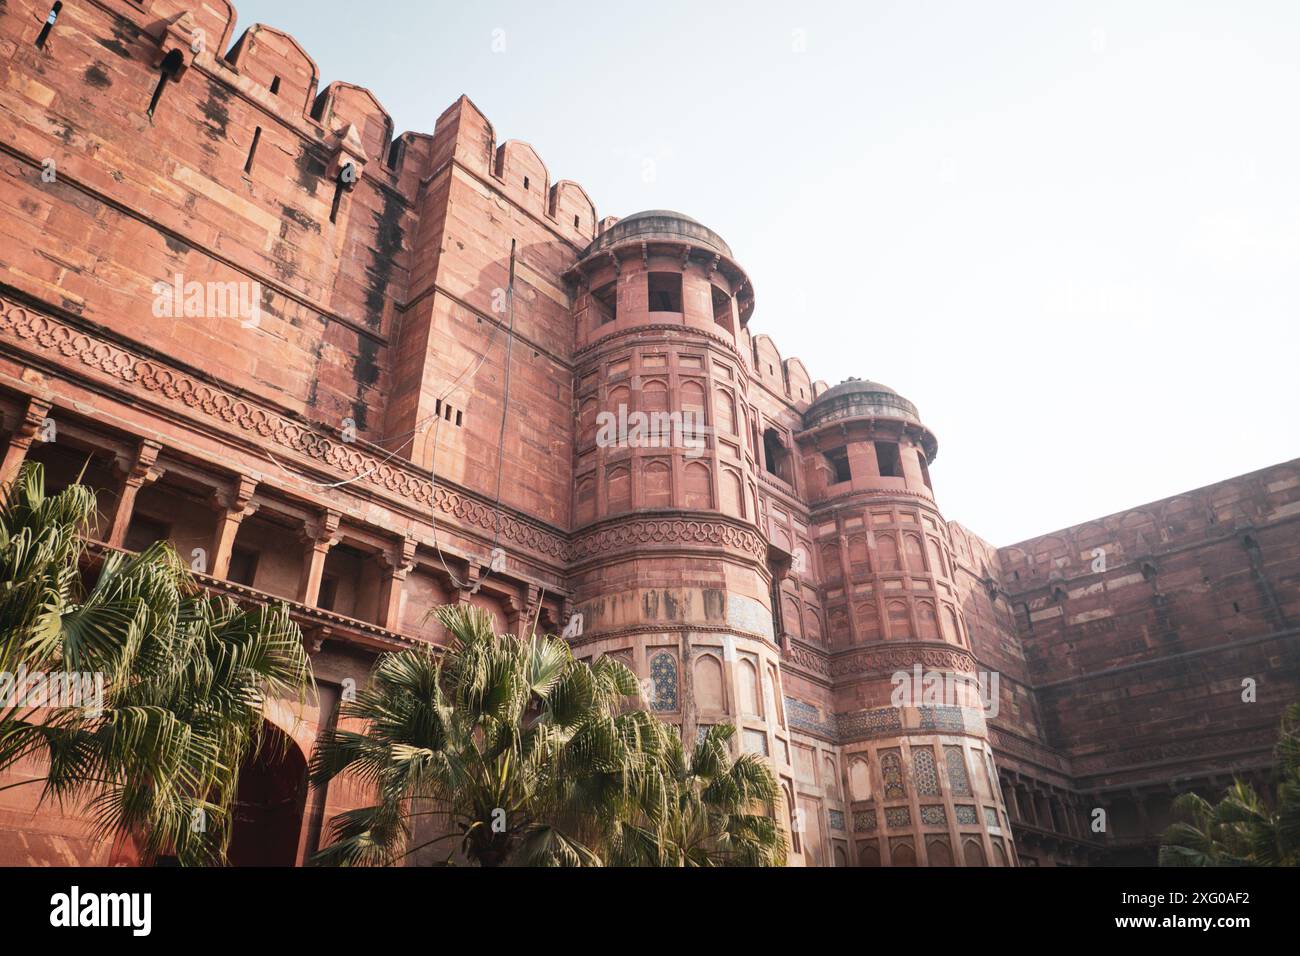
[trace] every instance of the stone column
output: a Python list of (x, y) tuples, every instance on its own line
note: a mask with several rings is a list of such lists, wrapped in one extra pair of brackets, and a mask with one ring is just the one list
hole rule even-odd
[(3, 503), (7, 487), (17, 476), (25, 460), (32, 443), (47, 417), (51, 407), (49, 403), (35, 398), (29, 398), (16, 423), (12, 430), (0, 467), (0, 503)]
[(520, 632), (520, 627), (526, 616), (526, 610), (517, 594), (509, 594), (505, 600), (506, 632), (511, 635), (518, 636)]
[(254, 514), (258, 506), (250, 502), (258, 485), (257, 481), (241, 474), (230, 487), (217, 490), (212, 497), (214, 505), (219, 511), (209, 558), (208, 572), (212, 577), (222, 579), (227, 578), (235, 540), (243, 519)]
[(529, 637), (536, 621), (540, 616), (540, 608), (541, 588), (535, 585), (527, 585), (524, 596), (524, 603), (522, 609), (522, 618), (516, 626), (515, 632), (522, 639)]
[(301, 533), (301, 539), (306, 547), (298, 594), (298, 602), (310, 607), (315, 607), (318, 601), (325, 559), (328, 552), (340, 539), (337, 533), (341, 516), (339, 512), (328, 509), (317, 518), (306, 523)]
[(119, 456), (116, 465), (117, 470), (123, 477), (123, 485), (114, 512), (106, 542), (113, 548), (122, 548), (128, 531), (138, 493), (143, 486), (156, 480), (163, 474), (163, 470), (154, 466), (161, 447), (159, 443), (147, 439), (141, 441), (133, 455)]
[(416, 543), (413, 538), (406, 537), (397, 547), (381, 553), (380, 558), (384, 573), (378, 609), (378, 625), (393, 632), (400, 631), (404, 581), (414, 566)]
[(456, 589), (456, 603), (468, 605), (472, 603), (470, 598), (478, 591), (484, 567), (470, 561), (467, 565), (464, 581), (464, 586)]

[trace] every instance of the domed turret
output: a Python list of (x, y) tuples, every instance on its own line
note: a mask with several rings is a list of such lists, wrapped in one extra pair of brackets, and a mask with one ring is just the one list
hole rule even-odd
[(784, 719), (779, 647), (774, 639), (769, 544), (760, 522), (757, 434), (748, 341), (743, 327), (755, 305), (750, 281), (720, 236), (691, 217), (667, 210), (648, 210), (606, 225), (567, 274), (574, 302), (576, 432), (573, 468), (573, 555), (568, 582), (584, 633), (571, 641), (579, 654), (618, 656), (646, 680), (648, 705), (692, 742), (701, 730), (726, 721), (737, 728), (737, 742), (748, 752), (768, 755), (781, 779), (792, 780), (790, 729)]
[(810, 427), (827, 420), (849, 417), (900, 417), (919, 424), (920, 419), (915, 405), (887, 386), (876, 382), (855, 378), (850, 378), (818, 395), (805, 414), (805, 424)]
[(636, 213), (617, 221), (594, 240), (583, 253), (583, 258), (601, 250), (625, 241), (636, 240), (648, 241), (659, 240), (674, 242), (681, 241), (713, 250), (729, 259), (733, 256), (730, 248), (719, 235), (693, 218), (671, 210), (647, 210)]
[(668, 210), (646, 210), (609, 224), (588, 246), (565, 277), (575, 285), (575, 315), (578, 347), (636, 325), (684, 324), (722, 336), (735, 346), (737, 333), (753, 312), (754, 298), (749, 278), (733, 257), (730, 247), (717, 233), (687, 215)]
[(852, 377), (820, 394), (804, 412), (804, 430), (798, 438), (805, 451), (818, 453), (805, 458), (813, 464), (806, 482), (812, 501), (849, 492), (900, 491), (932, 498), (929, 465), (937, 455), (937, 438), (921, 422), (915, 405), (886, 385)]
[[(960, 601), (948, 527), (935, 503), (928, 470), (937, 453), (937, 439), (922, 422), (915, 405), (886, 385), (853, 377), (821, 393), (803, 413), (803, 430), (797, 435), (812, 516), (819, 532), (816, 544), (818, 569), (827, 592), (827, 630), (833, 663), (835, 704), (855, 821), (853, 830), (868, 835), (859, 845), (859, 863), (952, 865), (958, 853), (970, 864), (1005, 857), (1002, 802), (994, 781), (979, 680)], [(925, 679), (945, 690), (928, 698), (915, 686)]]

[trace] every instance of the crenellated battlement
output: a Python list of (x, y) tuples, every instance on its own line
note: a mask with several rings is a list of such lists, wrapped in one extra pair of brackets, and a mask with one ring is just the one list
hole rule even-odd
[[(554, 181), (532, 146), (511, 139), (498, 145), (492, 125), (464, 95), (439, 116), (431, 132), (396, 132), (391, 116), (371, 90), (340, 80), (321, 88), (319, 66), (290, 34), (260, 23), (236, 33), (236, 10), (228, 3), (183, 4), (164, 0), (112, 0), (59, 4), (43, 0), (10, 0), (0, 12), (6, 83), (0, 94), (0, 132), (21, 173), (8, 191), (17, 221), (25, 218), (32, 234), (15, 248), (35, 250), (57, 209), (69, 263), (60, 269), (5, 256), (6, 280), (17, 293), (64, 303), (73, 313), (237, 385), (285, 409), (337, 429), (352, 421), (364, 437), (383, 441), (384, 398), (403, 312), (437, 283), (446, 191), (431, 180), (455, 167), (513, 205), (536, 224), (535, 246), (568, 250), (542, 271), (559, 270), (597, 234), (597, 210), (582, 186), (568, 180)], [(183, 325), (148, 312), (156, 287), (175, 284), (191, 282), (250, 286), (259, 306), (256, 327), (200, 322)], [(567, 353), (566, 333), (525, 327), (540, 351)], [(491, 284), (473, 304), (490, 313)]]
[(802, 411), (826, 389), (825, 381), (813, 382), (802, 360), (796, 357), (783, 358), (774, 341), (766, 334), (760, 333), (751, 337), (748, 350), (753, 374), (765, 387), (788, 400), (797, 410)]
[[(0, 483), (35, 461), (56, 489), (81, 480), (97, 492), (103, 546), (134, 551), (164, 539), (203, 569), (203, 583), (247, 601), (285, 600), (304, 629), (322, 687), (365, 674), (375, 650), (444, 639), (427, 609), (468, 602), (493, 615), (499, 633), (563, 629), (578, 656), (622, 659), (638, 673), (656, 712), (689, 741), (710, 725), (733, 723), (743, 751), (772, 758), (799, 863), (1010, 865), (1053, 858), (1079, 863), (1101, 850), (1080, 815), (1116, 794), (1265, 765), (1280, 701), (1297, 693), (1300, 466), (1296, 461), (1000, 549), (943, 516), (929, 482), (938, 443), (911, 402), (879, 383), (851, 379), (830, 388), (750, 324), (756, 291), (723, 237), (681, 212), (658, 209), (602, 218), (582, 185), (558, 177), (529, 143), (506, 137), (462, 94), (423, 132), (399, 132), (378, 96), (354, 82), (321, 83), (317, 62), (290, 34), (259, 23), (237, 31), (235, 8), (222, 0), (0, 0)], [(23, 789), (0, 794), (0, 816), (22, 834), (0, 856), (106, 861), (109, 847), (76, 835), (45, 853), (74, 828), (16, 803)], [(892, 675), (921, 670), (997, 676), (998, 698), (895, 702)], [(343, 801), (327, 796), (288, 845), (308, 851)], [(1171, 742), (1169, 726), (1203, 727), (1203, 714), (1230, 715), (1219, 728)], [(1260, 706), (1237, 708), (1242, 678), (1260, 681)], [(329, 715), (306, 714), (304, 754)], [(1144, 836), (1115, 806), (1122, 840)], [(1131, 694), (1131, 675), (1148, 675), (1155, 693)]]
[[(529, 144), (512, 139), (498, 144), (491, 124), (464, 95), (438, 118), (432, 132), (407, 131), (395, 136), (393, 119), (372, 91), (353, 83), (337, 80), (318, 90), (320, 71), (312, 57), (291, 34), (262, 23), (253, 24), (236, 36), (237, 11), (232, 4), (217, 0), (196, 6), (171, 0), (96, 0), (90, 3), (62, 5), (41, 49), (56, 55), (73, 44), (90, 44), (150, 71), (159, 70), (168, 51), (176, 50), (184, 61), (181, 71), (192, 67), (220, 82), (263, 113), (261, 119), (277, 121), (323, 149), (350, 127), (355, 128), (370, 175), (413, 201), (421, 181), (452, 156), (483, 177), (491, 177), (518, 201), (578, 245), (598, 235), (595, 205), (580, 184), (565, 179), (552, 183), (544, 163)], [(44, 0), (11, 0), (1, 15), (13, 22), (6, 30), (15, 52), (35, 42), (54, 5)], [(449, 155), (413, 146), (435, 142), (451, 129), (460, 143)], [(93, 101), (96, 87), (83, 92)], [(112, 97), (111, 87), (103, 86), (104, 95)]]

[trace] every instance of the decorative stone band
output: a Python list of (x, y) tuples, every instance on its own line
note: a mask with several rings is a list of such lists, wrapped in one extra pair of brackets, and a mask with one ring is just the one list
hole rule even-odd
[(730, 548), (757, 559), (765, 560), (767, 545), (753, 529), (723, 517), (636, 519), (602, 527), (569, 541), (521, 518), (502, 512), (464, 492), (441, 484), (434, 490), (432, 483), (403, 458), (385, 459), (351, 443), (344, 442), (303, 423), (294, 422), (273, 411), (198, 380), (185, 373), (96, 338), (55, 319), (0, 297), (0, 331), (66, 359), (74, 359), (91, 369), (247, 432), (250, 436), (300, 454), (339, 474), (384, 490), (408, 502), (431, 503), (441, 512), (482, 531), (495, 532), (499, 523), (502, 538), (531, 551), (561, 561), (578, 561), (626, 548), (657, 544), (676, 545), (702, 544)]
[(790, 638), (785, 661), (816, 675), (830, 676), (829, 659), (825, 654), (799, 642), (795, 639)]
[(1188, 776), (1192, 776), (1196, 767), (1203, 766), (1210, 770), (1221, 771), (1225, 763), (1224, 758), (1234, 754), (1256, 752), (1268, 757), (1279, 733), (1272, 724), (1260, 728), (1217, 735), (1200, 736), (1190, 739), (1146, 746), (1118, 749), (1106, 754), (1077, 758), (1071, 762), (1074, 775), (1078, 778), (1098, 773), (1147, 768), (1153, 765), (1174, 762), (1185, 762), (1190, 766)]
[(836, 714), (827, 713), (824, 720), (816, 707), (799, 699), (787, 696), (784, 698), (788, 725), (793, 729), (810, 733), (836, 741), (839, 733), (836, 723)]
[(792, 638), (787, 655), (788, 661), (815, 674), (832, 677), (861, 676), (911, 670), (917, 663), (928, 669), (973, 673), (977, 670), (977, 662), (970, 654), (954, 648), (919, 644), (902, 644), (885, 648), (851, 650), (830, 655)]
[(651, 334), (656, 334), (680, 338), (684, 335), (706, 339), (722, 347), (733, 355), (740, 363), (741, 374), (747, 376), (747, 370), (742, 355), (734, 343), (719, 335), (698, 327), (681, 324), (656, 323), (631, 326), (608, 333), (577, 350), (574, 354), (575, 361), (586, 361), (593, 357), (591, 354), (625, 336), (635, 335), (643, 338)]
[(894, 647), (852, 651), (834, 656), (829, 664), (831, 677), (855, 676), (909, 670), (918, 663), (928, 669), (973, 673), (977, 670), (977, 663), (972, 656), (960, 650), (944, 647), (911, 644)]
[(302, 424), (287, 420), (282, 415), (195, 379), (185, 373), (96, 338), (48, 316), (0, 297), (0, 331), (62, 358), (76, 360), (91, 369), (238, 428), (258, 439), (298, 453), (347, 478), (353, 478), (403, 499), (427, 505), (432, 501), (439, 511), (482, 531), (496, 532), (498, 520), (502, 538), (539, 554), (565, 562), (571, 552), (565, 539), (459, 491), (440, 484), (437, 488), (410, 463), (400, 458), (386, 459)]
[(964, 733), (985, 736), (986, 726), (982, 713), (976, 709), (938, 705), (927, 705), (918, 707), (885, 707), (834, 714), (839, 743), (914, 733), (927, 734)]
[(776, 646), (770, 636), (741, 630), (735, 626), (692, 623), (686, 624), (665, 624), (658, 621), (603, 630), (587, 632), (580, 637), (565, 639), (574, 648), (579, 648), (592, 643), (643, 634), (664, 635), (684, 635), (689, 639), (692, 635), (725, 636), (732, 636), (746, 640), (760, 640), (772, 647)]
[(934, 509), (934, 499), (932, 494), (901, 488), (896, 489), (861, 489), (848, 491), (820, 500), (809, 510), (810, 517), (815, 523), (828, 513), (832, 513), (857, 499), (902, 498), (915, 499), (917, 503)]
[(667, 547), (701, 545), (730, 548), (760, 562), (766, 559), (767, 544), (752, 528), (720, 516), (706, 517), (625, 518), (576, 537), (572, 543), (569, 554), (570, 560), (576, 562), (621, 551), (641, 550), (644, 546), (662, 545)]
[(997, 727), (990, 727), (990, 740), (998, 752), (1016, 756), (1041, 766), (1069, 775), (1071, 771), (1068, 763), (1059, 753), (1047, 747)]

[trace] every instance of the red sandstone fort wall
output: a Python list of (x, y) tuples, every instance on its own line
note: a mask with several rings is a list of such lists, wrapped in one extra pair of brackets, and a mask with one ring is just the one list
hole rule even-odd
[[(587, 266), (620, 277), (620, 318), (602, 325), (574, 264), (612, 226), (578, 184), (556, 179), (526, 142), (504, 140), (468, 98), (457, 99), (426, 133), (401, 133), (368, 90), (342, 81), (318, 90), (318, 67), (290, 36), (259, 24), (238, 35), (229, 5), (95, 0), (65, 5), (44, 46), (35, 45), (49, 4), (12, 0), (0, 7), (0, 401), (9, 465), (27, 458), (44, 462), (56, 488), (84, 472), (100, 492), (100, 537), (122, 547), (162, 535), (186, 555), (201, 547), (228, 560), (208, 583), (248, 600), (286, 599), (307, 635), (323, 699), (283, 727), (307, 755), (347, 680), (361, 681), (376, 650), (443, 638), (426, 609), (459, 600), (487, 609), (505, 631), (533, 618), (554, 629), (580, 601), (605, 637), (581, 652), (623, 654), (645, 676), (652, 655), (669, 654), (683, 681), (671, 718), (684, 730), (728, 718), (754, 746), (770, 747), (790, 811), (803, 811), (796, 860), (813, 863), (888, 862), (890, 845), (853, 830), (877, 819), (854, 789), (879, 784), (879, 753), (859, 727), (886, 670), (864, 678), (854, 670), (903, 658), (879, 640), (1000, 676), (998, 712), (987, 721), (1003, 794), (990, 788), (981, 729), (967, 752), (981, 798), (1028, 862), (1085, 861), (1109, 840), (1084, 832), (1093, 807), (1112, 809), (1120, 839), (1150, 844), (1176, 781), (1210, 791), (1229, 771), (1265, 767), (1280, 708), (1298, 696), (1296, 619), (1300, 611), (1300, 478), (1293, 462), (999, 550), (939, 515), (915, 453), (903, 459), (904, 475), (882, 480), (863, 443), (853, 445), (850, 487), (836, 489), (821, 445), (803, 440), (804, 414), (827, 387), (744, 322), (754, 302), (748, 279), (664, 250)], [(645, 400), (647, 381), (663, 385), (670, 405), (698, 404), (714, 431), (700, 482), (624, 454), (597, 455), (590, 415)], [(0, 794), (0, 861), (108, 861), (116, 851), (87, 841), (82, 819), (32, 811), (31, 787)], [(259, 320), (158, 314), (155, 283), (255, 283)], [(300, 857), (316, 845), (333, 814), (364, 798), (342, 784), (307, 797)], [(681, 269), (683, 312), (649, 315), (644, 272)], [(927, 542), (882, 582), (868, 530)], [(33, 443), (32, 430), (48, 413), (60, 427), (57, 443)], [(174, 53), (184, 68), (160, 88), (161, 65)], [(1240, 703), (1244, 678), (1258, 679), (1258, 703)], [(742, 629), (728, 618), (730, 601), (749, 610)], [(514, 300), (506, 307), (512, 240), (515, 248)], [(728, 302), (721, 320), (712, 313), (711, 286)], [(492, 546), (504, 549), (505, 566), (488, 571)], [(861, 597), (874, 586), (891, 588), (886, 602)], [(916, 747), (965, 745), (959, 735)], [(751, 643), (726, 649), (727, 630)]]
[[(1068, 756), (1078, 784), (1087, 789), (1119, 788), (1156, 777), (1195, 777), (1213, 769), (1267, 766), (1282, 710), (1300, 697), (1300, 540), (1300, 465), (1292, 461), (1001, 549), (999, 553), (1007, 604), (1014, 610), (1030, 678), (1042, 711), (1045, 736)], [(1254, 683), (1254, 702), (1242, 700), (1249, 681)]]

